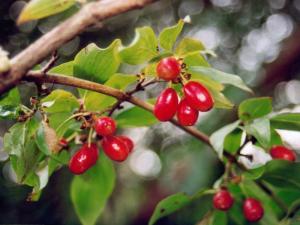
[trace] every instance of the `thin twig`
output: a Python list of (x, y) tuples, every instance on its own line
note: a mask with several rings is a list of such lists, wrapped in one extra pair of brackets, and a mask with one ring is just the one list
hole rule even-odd
[(58, 57), (57, 51), (54, 51), (52, 54), (52, 55), (50, 59), (46, 65), (41, 69), (41, 72), (45, 74), (52, 68), (57, 60), (58, 60), (59, 56)]

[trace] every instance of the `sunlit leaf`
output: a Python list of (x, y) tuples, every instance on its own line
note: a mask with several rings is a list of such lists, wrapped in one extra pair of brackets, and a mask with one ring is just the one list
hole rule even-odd
[(179, 20), (179, 22), (175, 25), (171, 27), (164, 28), (161, 32), (159, 36), (159, 40), (160, 46), (164, 49), (168, 51), (172, 51), (174, 45), (178, 36), (181, 32), (184, 24), (184, 21), (183, 20)]
[(264, 148), (268, 148), (270, 147), (271, 135), (270, 121), (271, 120), (262, 118), (256, 120), (252, 123), (245, 126), (246, 132), (251, 135), (253, 135)]
[(246, 121), (265, 116), (265, 115), (269, 114), (272, 110), (272, 99), (268, 97), (262, 97), (260, 98), (256, 98), (248, 99), (242, 102), (239, 106), (238, 110), (238, 114), (240, 119)]
[(22, 11), (18, 19), (18, 24), (21, 24), (27, 22), (31, 20), (34, 20), (46, 17), (63, 11), (71, 7), (77, 1), (75, 0), (31, 0), (25, 7)]
[(181, 57), (183, 57), (190, 53), (195, 52), (199, 53), (200, 51), (205, 49), (204, 45), (199, 41), (198, 40), (187, 37), (185, 37), (180, 41), (175, 50), (175, 54)]
[(282, 113), (284, 114), (279, 114), (274, 116), (270, 119), (272, 127), (277, 128), (275, 129), (293, 130), (300, 131), (300, 113)]

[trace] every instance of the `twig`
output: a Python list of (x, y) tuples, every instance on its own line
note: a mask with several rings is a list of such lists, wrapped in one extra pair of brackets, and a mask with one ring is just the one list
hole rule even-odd
[(54, 51), (49, 61), (41, 70), (41, 72), (45, 74), (53, 67), (55, 63), (58, 59), (59, 57), (57, 53), (57, 51)]
[(86, 4), (74, 15), (58, 25), (29, 46), (15, 57), (11, 59), (11, 68), (8, 72), (0, 73), (0, 95), (11, 88), (18, 84), (25, 74), (36, 65), (61, 46), (76, 36), (90, 26), (109, 18), (131, 10), (141, 8), (155, 1), (156, 0), (116, 0), (112, 1), (94, 1)]

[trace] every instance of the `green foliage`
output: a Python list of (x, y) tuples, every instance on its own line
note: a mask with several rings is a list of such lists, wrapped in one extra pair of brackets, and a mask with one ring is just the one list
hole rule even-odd
[(215, 80), (223, 84), (229, 84), (248, 92), (252, 92), (250, 88), (248, 88), (241, 78), (239, 76), (231, 74), (226, 73), (209, 67), (199, 66), (193, 66), (189, 68), (190, 71), (195, 73), (199, 73), (205, 76), (207, 76), (214, 80)]
[(257, 139), (261, 146), (268, 149), (270, 147), (271, 136), (271, 132), (270, 123), (269, 119), (260, 118), (262, 119), (258, 119), (254, 122), (250, 124), (247, 124), (245, 127), (247, 133), (253, 136)]
[(234, 130), (225, 137), (224, 144), (224, 149), (229, 152), (233, 154), (237, 152), (241, 145), (243, 130), (242, 130), (238, 128)]
[(160, 45), (164, 50), (168, 51), (172, 51), (174, 45), (178, 36), (181, 32), (183, 28), (184, 24), (184, 22), (183, 20), (179, 20), (179, 21), (175, 26), (169, 27), (166, 28), (162, 30), (159, 36), (159, 41)]
[(272, 111), (272, 102), (271, 98), (265, 97), (261, 97), (263, 98), (256, 98), (248, 99), (242, 102), (239, 107), (238, 110), (238, 114), (240, 119), (244, 121), (247, 121), (252, 120), (257, 118), (262, 117), (268, 114)]
[(240, 122), (241, 121), (235, 121), (235, 122), (225, 126), (218, 130), (213, 133), (210, 137), (210, 142), (213, 147), (217, 153), (220, 159), (223, 155), (224, 144), (226, 136), (236, 129), (239, 126)]
[(129, 64), (135, 65), (144, 63), (155, 57), (158, 53), (157, 50), (158, 44), (157, 39), (153, 30), (149, 27), (144, 27), (140, 28), (136, 28), (136, 34), (134, 39), (130, 45), (126, 47), (123, 47), (120, 52), (120, 56), (122, 60), (122, 62)]
[(27, 22), (31, 20), (34, 20), (46, 17), (63, 11), (69, 8), (73, 5), (75, 4), (76, 0), (63, 0), (65, 1), (57, 0), (31, 0), (22, 11), (18, 19), (19, 24)]
[(199, 51), (205, 50), (205, 48), (203, 44), (198, 40), (186, 37), (180, 41), (175, 50), (175, 54), (181, 57), (185, 57), (186, 55), (192, 53), (190, 52), (195, 52), (199, 53)]
[(117, 120), (118, 126), (125, 128), (136, 127), (150, 126), (156, 123), (157, 123), (157, 119), (155, 117), (152, 112), (147, 111), (139, 107), (136, 107), (136, 106), (122, 112), (117, 115), (115, 119)]
[(282, 114), (276, 115), (270, 118), (272, 126), (273, 127), (279, 129), (289, 130), (293, 130), (300, 131), (300, 113), (286, 113)]
[(112, 75), (116, 73), (119, 67), (121, 61), (118, 54), (118, 50), (120, 46), (121, 42), (117, 38), (111, 45), (104, 49), (99, 48), (94, 44), (90, 44), (79, 52), (76, 56), (74, 60), (74, 65), (73, 72), (75, 77), (78, 77), (83, 79), (92, 81), (100, 83), (105, 83)]
[(3, 119), (15, 119), (19, 116), (20, 108), (20, 97), (19, 92), (17, 88), (15, 88), (0, 96), (0, 120)]
[(69, 61), (69, 62), (64, 63), (50, 69), (49, 72), (50, 73), (61, 74), (67, 76), (73, 76), (74, 72), (73, 71), (74, 63), (73, 61)]
[(78, 216), (80, 220), (83, 225), (93, 225), (96, 221), (99, 216), (102, 212), (108, 199), (112, 192), (115, 184), (115, 173), (113, 165), (111, 161), (106, 158), (102, 153), (99, 157), (97, 164), (90, 169), (82, 175), (74, 177), (71, 186), (71, 198)]

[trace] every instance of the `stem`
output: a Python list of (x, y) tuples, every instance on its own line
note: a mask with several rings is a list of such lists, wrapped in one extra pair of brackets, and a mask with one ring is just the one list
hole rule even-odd
[[(97, 83), (69, 76), (64, 76), (57, 74), (44, 74), (40, 72), (30, 71), (23, 79), (30, 82), (42, 81), (45, 83), (52, 83), (66, 85), (93, 91), (113, 97), (117, 99), (123, 99), (150, 112), (153, 112), (153, 105), (143, 101), (133, 96), (129, 96), (125, 93), (119, 90)], [(187, 127), (181, 126), (174, 118), (168, 122), (170, 122), (181, 129), (200, 140), (201, 140), (207, 145), (211, 146), (208, 136), (200, 131), (193, 127)]]

